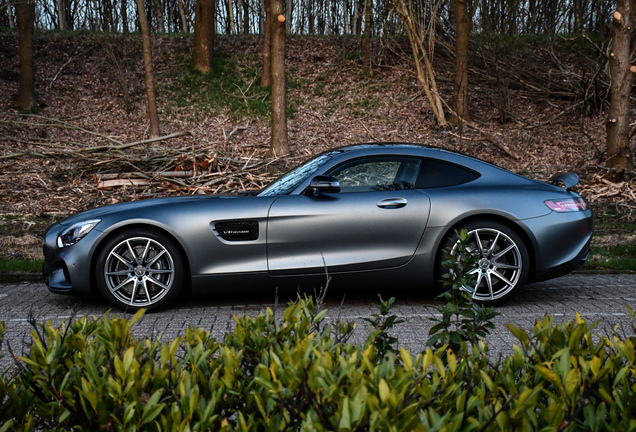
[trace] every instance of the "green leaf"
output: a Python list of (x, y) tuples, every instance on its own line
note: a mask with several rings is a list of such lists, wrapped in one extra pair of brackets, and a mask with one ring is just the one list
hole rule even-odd
[(341, 402), (342, 408), (340, 414), (340, 420), (338, 428), (341, 429), (351, 429), (351, 424), (349, 408), (349, 398), (345, 397)]

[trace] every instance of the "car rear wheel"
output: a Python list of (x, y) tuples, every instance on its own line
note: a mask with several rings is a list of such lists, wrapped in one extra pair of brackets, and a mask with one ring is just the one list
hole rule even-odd
[(148, 230), (127, 230), (110, 239), (101, 250), (96, 263), (96, 273), (97, 285), (102, 295), (112, 304), (122, 309), (133, 310), (144, 308), (151, 310), (163, 308), (176, 298), (185, 284), (185, 267), (179, 250), (171, 239), (158, 231)]
[[(507, 226), (498, 222), (485, 220), (469, 222), (457, 228), (457, 233), (464, 229), (469, 233), (468, 246), (466, 252), (476, 255), (477, 262), (475, 267), (469, 272), (475, 276), (475, 284), (471, 286), (462, 286), (464, 290), (470, 293), (474, 301), (488, 305), (492, 305), (507, 301), (515, 295), (524, 285), (528, 275), (529, 267), (529, 258), (526, 246), (518, 234)], [(444, 258), (443, 249), (451, 248), (451, 255), (459, 254), (457, 237), (454, 231), (443, 244), (438, 257), (437, 267), (439, 276), (448, 271), (442, 265)]]

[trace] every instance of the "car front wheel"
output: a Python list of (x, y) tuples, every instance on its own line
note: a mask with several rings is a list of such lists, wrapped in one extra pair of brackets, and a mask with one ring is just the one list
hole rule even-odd
[[(508, 300), (514, 296), (524, 285), (528, 275), (529, 265), (529, 258), (526, 246), (520, 236), (506, 225), (493, 221), (473, 221), (460, 226), (457, 231), (466, 230), (468, 234), (468, 244), (466, 252), (475, 255), (476, 265), (469, 273), (475, 277), (475, 282), (470, 286), (461, 287), (471, 294), (474, 301), (488, 305), (494, 305)], [(454, 231), (443, 244), (443, 248), (451, 249), (451, 255), (459, 254), (457, 238)], [(443, 267), (444, 254), (440, 250), (437, 267), (440, 276), (448, 270)]]
[(171, 239), (164, 234), (150, 230), (128, 230), (120, 233), (108, 241), (101, 250), (97, 260), (96, 276), (98, 289), (108, 302), (122, 309), (134, 311), (143, 308), (150, 310), (159, 309), (173, 301), (181, 291), (185, 282), (185, 267), (179, 250)]

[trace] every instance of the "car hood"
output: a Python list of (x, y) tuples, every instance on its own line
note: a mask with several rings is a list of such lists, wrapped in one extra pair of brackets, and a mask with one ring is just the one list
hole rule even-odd
[(232, 199), (241, 198), (237, 196), (228, 196), (220, 195), (206, 196), (198, 195), (196, 196), (186, 196), (150, 199), (115, 204), (97, 208), (79, 213), (59, 221), (58, 224), (66, 226), (80, 221), (92, 219), (97, 219), (116, 212), (120, 212), (128, 210), (139, 210), (161, 206), (179, 204), (185, 205), (192, 202), (199, 202), (205, 200)]

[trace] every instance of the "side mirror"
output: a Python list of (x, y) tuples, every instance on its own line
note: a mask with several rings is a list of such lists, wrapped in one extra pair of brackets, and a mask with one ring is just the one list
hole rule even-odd
[(340, 192), (341, 188), (339, 182), (336, 178), (328, 176), (321, 175), (313, 178), (310, 183), (309, 187), (312, 191), (320, 193), (336, 193)]

